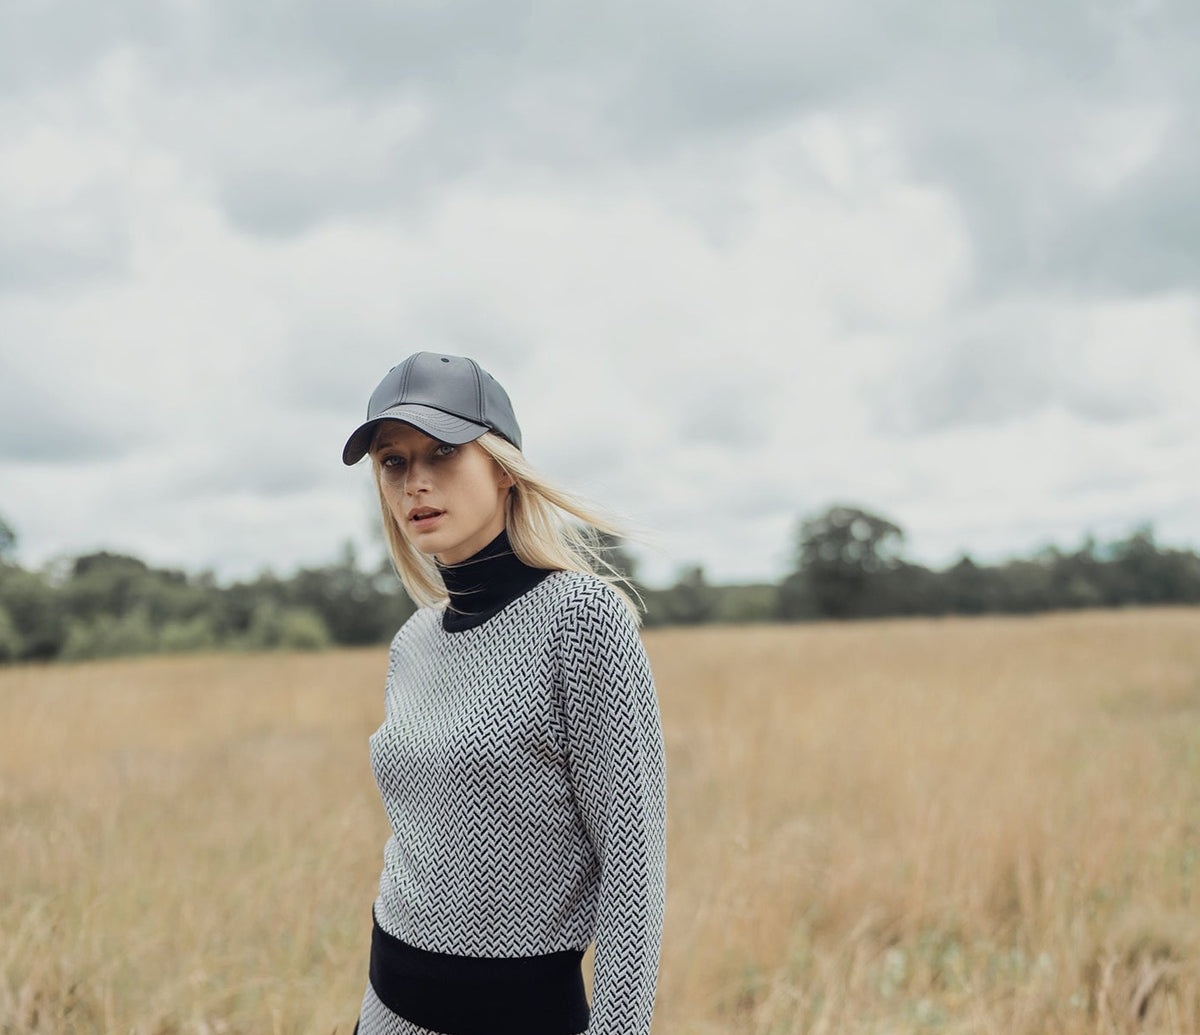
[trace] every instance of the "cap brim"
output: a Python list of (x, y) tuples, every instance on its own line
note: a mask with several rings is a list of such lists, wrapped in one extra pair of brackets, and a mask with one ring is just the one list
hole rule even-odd
[(420, 431), (442, 442), (459, 445), (473, 441), (488, 431), (488, 427), (464, 419), (431, 407), (414, 404), (405, 404), (386, 410), (360, 425), (347, 440), (342, 456), (345, 465), (354, 465), (367, 454), (376, 428), (382, 421), (393, 420), (408, 424)]

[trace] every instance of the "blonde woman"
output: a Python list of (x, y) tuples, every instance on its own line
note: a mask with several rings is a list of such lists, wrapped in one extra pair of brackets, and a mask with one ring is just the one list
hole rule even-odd
[[(664, 907), (666, 776), (659, 709), (633, 603), (615, 587), (578, 522), (602, 531), (615, 531), (579, 501), (547, 484), (526, 462), (511, 401), (499, 383), (469, 358), (418, 352), (390, 370), (371, 395), (366, 420), (351, 435), (342, 454), (346, 465), (370, 456), (391, 555), (407, 590), (420, 607), (391, 642), (382, 724), (370, 739), (371, 764), (393, 832), (384, 848), (367, 983), (357, 1029), (363, 1035), (643, 1035), (651, 1029)], [(592, 1003), (586, 997), (580, 959), (595, 940)]]

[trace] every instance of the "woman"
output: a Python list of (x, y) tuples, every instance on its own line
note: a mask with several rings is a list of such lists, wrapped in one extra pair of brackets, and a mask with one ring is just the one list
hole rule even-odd
[[(371, 763), (391, 825), (374, 913), (369, 975), (357, 1029), (361, 1035), (640, 1035), (650, 1031), (663, 921), (665, 864), (665, 768), (659, 709), (632, 602), (601, 575), (603, 562), (570, 517), (605, 532), (613, 530), (577, 500), (551, 487), (530, 468), (521, 451), (521, 433), (505, 390), (470, 358), (417, 352), (392, 369), (372, 393), (365, 422), (350, 435), (342, 459), (350, 465), (370, 455), (392, 558), (408, 592), (420, 606), (391, 642), (383, 723), (370, 739)], [(579, 963), (593, 937), (596, 943), (590, 1012)]]

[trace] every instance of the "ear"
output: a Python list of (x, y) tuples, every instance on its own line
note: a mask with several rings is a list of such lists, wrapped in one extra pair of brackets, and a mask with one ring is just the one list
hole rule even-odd
[(514, 486), (515, 482), (511, 475), (501, 467), (500, 478), (498, 484), (499, 488), (507, 490), (512, 488)]

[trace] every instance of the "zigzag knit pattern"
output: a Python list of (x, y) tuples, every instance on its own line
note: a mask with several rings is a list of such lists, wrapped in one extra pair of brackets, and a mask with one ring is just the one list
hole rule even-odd
[[(596, 945), (590, 1035), (647, 1035), (651, 1027), (664, 909), (666, 845), (666, 776), (660, 715), (651, 672), (634, 622), (616, 594), (598, 578), (574, 572), (555, 572), (481, 626), (449, 634), (441, 628), (441, 610), (421, 609), (403, 626), (392, 643), (386, 687), (384, 721), (370, 739), (372, 767), (391, 826), (374, 914), (382, 929), (419, 948), (467, 956), (527, 956)], [(389, 1012), (367, 987), (360, 1019), (360, 1035), (436, 1035)]]

